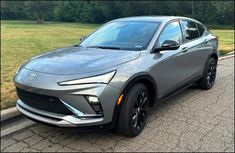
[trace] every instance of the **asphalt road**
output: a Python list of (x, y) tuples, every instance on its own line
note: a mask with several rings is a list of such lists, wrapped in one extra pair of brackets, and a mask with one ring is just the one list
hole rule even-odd
[(131, 151), (173, 151), (177, 152), (182, 151), (213, 151), (220, 152), (225, 151), (230, 152), (234, 152), (234, 58), (231, 58), (219, 61), (216, 83), (212, 89), (207, 91), (200, 90), (194, 87), (188, 89), (164, 102), (159, 105), (155, 105), (150, 111), (147, 125), (141, 134), (137, 137), (133, 138), (129, 138), (119, 135), (112, 131), (103, 130), (99, 131), (83, 131), (83, 132), (72, 129), (64, 129), (51, 127), (39, 124), (36, 124), (1, 138), (1, 152), (16, 152), (20, 151), (24, 152), (33, 151), (59, 151), (63, 152), (68, 151), (70, 152), (75, 151)]

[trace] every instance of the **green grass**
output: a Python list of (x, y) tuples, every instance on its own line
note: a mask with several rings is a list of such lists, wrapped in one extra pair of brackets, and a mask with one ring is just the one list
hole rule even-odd
[(234, 30), (230, 30), (214, 29), (216, 30), (211, 30), (211, 32), (219, 37), (219, 46), (220, 54), (223, 55), (229, 52), (234, 50)]
[[(81, 36), (86, 35), (95, 30), (99, 25), (95, 24), (66, 23), (48, 22), (44, 24), (35, 24), (35, 22), (27, 21), (1, 21), (1, 109), (5, 109), (14, 106), (17, 98), (15, 93), (15, 89), (13, 84), (12, 79), (18, 67), (23, 63), (32, 57), (47, 51), (62, 47), (67, 46), (78, 43)], [(219, 46), (223, 53), (230, 51), (234, 49), (234, 30), (210, 30), (215, 34), (219, 36)]]

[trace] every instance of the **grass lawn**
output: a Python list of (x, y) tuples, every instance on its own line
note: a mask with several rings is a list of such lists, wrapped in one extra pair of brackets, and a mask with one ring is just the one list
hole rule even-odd
[[(10, 107), (15, 106), (15, 102), (17, 98), (15, 93), (15, 89), (13, 85), (12, 79), (18, 67), (23, 63), (29, 59), (34, 56), (53, 49), (71, 45), (79, 42), (80, 37), (86, 35), (94, 30), (100, 25), (94, 24), (65, 23), (59, 23), (51, 22), (43, 24), (35, 24), (34, 22), (26, 21), (1, 21), (1, 109), (5, 109)], [(219, 36), (220, 45), (220, 49), (224, 52), (222, 53), (234, 50), (234, 30), (210, 30), (215, 34)]]
[(223, 30), (219, 29), (221, 30), (214, 29), (216, 30), (212, 30), (210, 31), (219, 37), (219, 46), (220, 54), (223, 55), (229, 52), (234, 50), (234, 30)]

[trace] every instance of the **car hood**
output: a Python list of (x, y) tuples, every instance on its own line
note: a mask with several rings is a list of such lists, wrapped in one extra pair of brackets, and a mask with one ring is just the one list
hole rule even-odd
[(135, 59), (139, 57), (140, 53), (140, 51), (129, 51), (115, 50), (103, 49), (91, 48), (73, 47), (69, 47), (67, 48), (57, 49), (57, 50), (32, 58), (29, 62), (24, 65), (24, 68), (34, 71), (45, 73), (65, 75), (70, 75), (79, 74), (97, 71), (105, 69), (116, 66)]

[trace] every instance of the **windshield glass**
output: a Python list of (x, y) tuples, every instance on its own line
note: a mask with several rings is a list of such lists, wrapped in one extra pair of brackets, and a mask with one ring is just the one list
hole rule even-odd
[(152, 38), (154, 34), (160, 23), (156, 22), (150, 22), (132, 21), (124, 22), (126, 21), (119, 22), (121, 21), (117, 22), (111, 22), (105, 25), (96, 31), (80, 43), (80, 46), (94, 48), (112, 49), (131, 50), (142, 50), (147, 48), (147, 46)]

